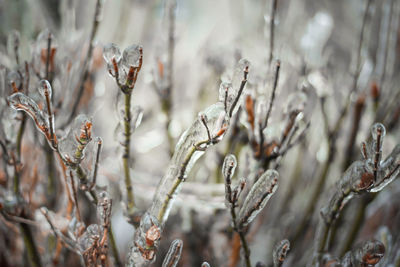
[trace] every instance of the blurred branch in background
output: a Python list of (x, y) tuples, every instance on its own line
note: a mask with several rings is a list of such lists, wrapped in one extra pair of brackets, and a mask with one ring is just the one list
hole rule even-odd
[(398, 266), (400, 261), (400, 187), (399, 130), (400, 2), (393, 0), (212, 1), (74, 0), (0, 1), (0, 226), (0, 266), (231, 266)]

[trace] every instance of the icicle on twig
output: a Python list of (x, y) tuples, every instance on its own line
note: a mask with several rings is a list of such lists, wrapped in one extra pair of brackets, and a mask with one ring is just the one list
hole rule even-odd
[(287, 239), (283, 239), (285, 240), (280, 241), (275, 247), (273, 251), (273, 259), (274, 267), (281, 267), (283, 263), (286, 258), (287, 254), (290, 249), (290, 243)]
[(165, 256), (164, 260), (162, 264), (162, 267), (176, 267), (178, 263), (181, 256), (182, 249), (183, 245), (183, 241), (179, 239), (175, 239), (171, 244), (166, 256)]

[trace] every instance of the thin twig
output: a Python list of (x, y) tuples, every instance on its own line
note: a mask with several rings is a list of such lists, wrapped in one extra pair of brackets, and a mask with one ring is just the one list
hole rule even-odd
[(233, 112), (239, 100), (242, 93), (247, 82), (247, 79), (249, 71), (249, 66), (246, 66), (244, 70), (243, 69), (244, 76), (242, 81), (237, 95), (233, 102), (229, 112), (229, 117), (231, 118), (233, 114)]
[(270, 46), (269, 61), (270, 65), (271, 63), (273, 58), (274, 42), (274, 35), (275, 21), (275, 17), (277, 8), (277, 4), (278, 0), (273, 0), (271, 11), (270, 20)]
[[(280, 61), (278, 60), (277, 59), (276, 68), (274, 82), (272, 90), (270, 99), (269, 106), (265, 120), (263, 127), (263, 129), (267, 128), (268, 124), (268, 121), (272, 110), (273, 104), (275, 98), (277, 85), (278, 85), (280, 68)], [(277, 0), (273, 0), (275, 1)]]
[(86, 80), (88, 79), (89, 75), (89, 65), (93, 56), (94, 45), (93, 42), (95, 36), (100, 22), (99, 17), (101, 11), (102, 5), (102, 0), (97, 0), (96, 5), (95, 12), (93, 20), (93, 24), (89, 40), (89, 48), (86, 55), (83, 65), (83, 74), (80, 80), (78, 92), (76, 96), (75, 101), (72, 107), (72, 111), (69, 116), (68, 119), (61, 128), (63, 128), (67, 126), (72, 120), (75, 116), (81, 99), (84, 91)]

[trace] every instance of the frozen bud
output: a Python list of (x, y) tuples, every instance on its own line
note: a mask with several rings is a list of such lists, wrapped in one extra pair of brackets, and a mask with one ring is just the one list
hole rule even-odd
[(281, 266), (285, 259), (287, 254), (290, 249), (290, 242), (286, 239), (281, 241), (275, 246), (275, 247), (273, 251), (273, 258), (274, 266)]
[(226, 102), (227, 107), (230, 107), (234, 100), (234, 92), (232, 88), (232, 84), (228, 82), (223, 82), (220, 84), (219, 91), (219, 101), (225, 104)]
[(372, 127), (371, 129), (371, 133), (374, 140), (378, 140), (378, 135), (381, 139), (382, 140), (386, 133), (386, 130), (383, 124), (379, 123), (375, 123)]
[(234, 72), (232, 78), (232, 84), (234, 89), (237, 90), (238, 90), (242, 81), (244, 76), (244, 72), (248, 70), (250, 66), (250, 62), (247, 59), (243, 58), (239, 60), (235, 67)]
[(18, 72), (14, 71), (10, 71), (7, 75), (7, 83), (15, 92), (15, 89), (19, 89), (21, 85), (22, 78), (20, 74)]
[(122, 62), (123, 66), (129, 69), (131, 67), (139, 67), (140, 61), (140, 59), (142, 55), (142, 46), (134, 44), (126, 48), (123, 52)]
[(229, 208), (232, 203), (233, 205), (232, 196), (231, 179), (234, 174), (237, 164), (236, 157), (232, 154), (230, 154), (225, 157), (224, 162), (222, 168), (222, 173), (225, 179), (225, 203), (228, 208)]
[(237, 166), (237, 161), (235, 155), (231, 154), (230, 154), (225, 157), (222, 168), (222, 172), (225, 178), (230, 180), (234, 173)]
[(207, 262), (203, 262), (201, 266), (202, 267), (210, 267), (210, 264)]
[(178, 263), (181, 255), (183, 245), (183, 241), (179, 239), (177, 239), (172, 242), (170, 247), (166, 255), (162, 264), (162, 267), (173, 267), (177, 266)]
[(39, 83), (39, 85), (38, 90), (41, 96), (46, 99), (47, 97), (51, 98), (52, 94), (52, 88), (50, 84), (47, 80), (41, 80)]
[(156, 217), (153, 216), (148, 213), (146, 213), (142, 216), (139, 227), (139, 231), (140, 237), (144, 239), (146, 244), (150, 247), (156, 247), (158, 244), (158, 242), (161, 237), (161, 227)]
[(79, 114), (75, 119), (68, 134), (64, 138), (60, 140), (59, 145), (59, 150), (64, 159), (68, 161), (68, 163), (73, 164), (79, 163), (83, 159), (85, 155), (85, 151), (88, 144), (91, 140), (92, 132), (91, 134), (92, 127), (92, 123), (91, 118), (83, 114)]
[(246, 182), (246, 178), (240, 178), (238, 185), (234, 188), (232, 195), (232, 202), (235, 203), (237, 202), (239, 198), (241, 193), (242, 193), (247, 181)]
[(97, 207), (97, 214), (99, 221), (106, 223), (108, 223), (109, 220), (111, 215), (111, 207), (112, 201), (107, 191), (102, 191), (101, 193), (100, 191)]
[(92, 120), (88, 116), (84, 114), (79, 114), (75, 119), (72, 130), (73, 130), (75, 138), (80, 142), (82, 143), (86, 143), (90, 141), (91, 139)]
[(360, 266), (373, 266), (377, 264), (381, 259), (384, 255), (385, 251), (385, 247), (384, 246), (380, 241), (374, 240), (372, 241), (367, 241), (363, 243), (361, 247), (357, 248), (354, 252), (354, 257), (356, 260), (356, 265), (361, 264)]
[(108, 43), (110, 44), (105, 45), (103, 49), (103, 57), (105, 61), (108, 65), (112, 65), (113, 64), (112, 62), (114, 58), (117, 64), (118, 63), (121, 61), (122, 56), (121, 52), (119, 48), (116, 44), (112, 43)]
[(46, 29), (39, 33), (39, 34), (36, 41), (37, 43), (36, 45), (41, 48), (47, 50), (48, 46), (48, 42), (50, 38), (51, 41), (51, 47), (55, 47), (56, 45), (56, 41), (53, 34), (48, 30), (50, 29)]
[(279, 173), (275, 170), (268, 170), (261, 175), (261, 176), (253, 186), (250, 191), (246, 198), (242, 207), (240, 210), (238, 220), (240, 226), (243, 227), (248, 225), (259, 213), (266, 205), (268, 201), (277, 189), (278, 185), (278, 179)]
[(93, 246), (93, 244), (99, 240), (101, 236), (102, 229), (100, 225), (94, 224), (90, 224), (87, 228), (85, 232), (79, 237), (77, 241), (80, 249), (81, 253), (83, 253), (88, 249)]

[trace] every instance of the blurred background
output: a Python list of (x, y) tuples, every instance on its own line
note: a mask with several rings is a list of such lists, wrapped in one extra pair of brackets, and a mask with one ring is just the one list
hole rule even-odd
[[(199, 112), (217, 101), (220, 83), (231, 79), (234, 66), (239, 59), (245, 58), (252, 62), (245, 93), (256, 101), (268, 103), (273, 88), (276, 60), (281, 60), (281, 70), (271, 117), (265, 135), (269, 142), (278, 141), (287, 124), (290, 112), (295, 109), (303, 112), (301, 128), (306, 128), (304, 136), (279, 160), (280, 187), (263, 212), (248, 231), (252, 259), (271, 265), (273, 245), (284, 238), (295, 239), (285, 266), (304, 266), (310, 257), (320, 208), (327, 203), (335, 183), (349, 164), (361, 157), (359, 143), (369, 138), (371, 125), (379, 120), (387, 127), (383, 150), (384, 158), (400, 140), (399, 120), (400, 2), (393, 0), (278, 0), (275, 13), (272, 0), (203, 0), (177, 0), (175, 8), (170, 6), (172, 1), (150, 0), (106, 0), (99, 15), (101, 19), (94, 40), (93, 57), (90, 66), (90, 78), (78, 110), (92, 117), (94, 134), (103, 138), (104, 146), (100, 162), (98, 185), (107, 187), (114, 201), (112, 220), (121, 258), (125, 260), (134, 229), (125, 219), (121, 202), (124, 198), (121, 141), (121, 95), (102, 58), (103, 46), (111, 42), (123, 49), (132, 44), (143, 45), (143, 66), (132, 96), (132, 104), (144, 110), (141, 123), (132, 135), (131, 175), (139, 208), (145, 210), (149, 207), (158, 182), (164, 175), (170, 159), (170, 154), (179, 137), (197, 117)], [(198, 266), (206, 260), (213, 266), (234, 266), (229, 216), (224, 205), (224, 185), (220, 180), (221, 159), (229, 152), (234, 152), (238, 159), (237, 177), (251, 178), (255, 161), (246, 135), (233, 150), (228, 135), (222, 142), (208, 150), (192, 169), (166, 225), (155, 267), (160, 265), (172, 239), (180, 238), (185, 242), (180, 266)], [(96, 0), (0, 0), (0, 63), (7, 68), (16, 67), (10, 55), (9, 33), (20, 31), (20, 61), (30, 61), (34, 52), (34, 43), (41, 31), (48, 28), (54, 36), (60, 75), (53, 80), (53, 91), (63, 97), (64, 103), (72, 103), (76, 95), (75, 87), (88, 46), (96, 4)], [(375, 237), (379, 231), (388, 231), (393, 241), (394, 255), (399, 255), (400, 183), (396, 181), (375, 197), (358, 197), (344, 209), (329, 251), (338, 256), (358, 242)], [(173, 69), (164, 69), (172, 78), (170, 107), (167, 113), (162, 106), (160, 72), (170, 60), (168, 54), (171, 35), (173, 39)], [(316, 202), (309, 213), (310, 200), (324, 171), (326, 176)], [(245, 112), (241, 112), (237, 119), (240, 131), (245, 133), (250, 131)], [(56, 115), (56, 126), (64, 124), (70, 105), (66, 104)], [(343, 113), (334, 142), (325, 132), (326, 123), (332, 130)], [(66, 78), (63, 74), (68, 65), (72, 70)], [(27, 135), (25, 142), (33, 142), (33, 135)], [(2, 121), (5, 131), (11, 131), (7, 123)], [(293, 230), (305, 220), (300, 231)], [(67, 128), (61, 129), (56, 134), (63, 135)], [(271, 28), (274, 32), (271, 53)], [(32, 123), (27, 131), (35, 131)], [(326, 114), (320, 108), (323, 101)], [(167, 14), (170, 7), (174, 15)]]

